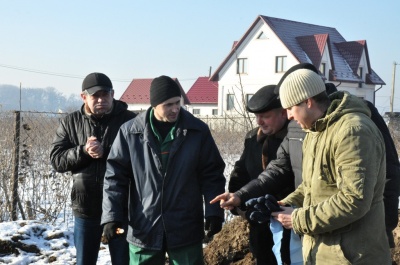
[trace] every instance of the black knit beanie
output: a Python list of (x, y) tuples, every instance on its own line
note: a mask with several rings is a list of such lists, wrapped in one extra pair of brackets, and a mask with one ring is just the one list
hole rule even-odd
[(150, 104), (154, 107), (163, 102), (171, 98), (176, 97), (181, 97), (181, 90), (177, 83), (171, 78), (167, 76), (162, 75), (162, 76), (155, 78), (152, 82), (150, 88)]

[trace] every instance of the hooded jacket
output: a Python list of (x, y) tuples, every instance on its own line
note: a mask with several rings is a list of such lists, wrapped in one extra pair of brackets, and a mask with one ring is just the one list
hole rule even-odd
[[(91, 115), (87, 115), (84, 110), (84, 105), (78, 110), (68, 115), (62, 119), (56, 133), (52, 146), (50, 157), (53, 168), (58, 172), (64, 173), (70, 171), (73, 176), (73, 185), (71, 193), (71, 202), (74, 215), (81, 218), (100, 218), (102, 209), (102, 195), (104, 174), (106, 169), (106, 159), (119, 128), (122, 124), (136, 116), (136, 114), (127, 110), (127, 103), (113, 99), (113, 107), (111, 112), (98, 119)], [(87, 140), (90, 136), (95, 136), (100, 141), (104, 151), (103, 158), (95, 159), (85, 152), (85, 147)]]
[(331, 264), (391, 264), (388, 242), (385, 231), (385, 220), (383, 198), (386, 165), (385, 156), (385, 145), (381, 133), (369, 117), (370, 111), (364, 102), (346, 92), (338, 92), (330, 95), (331, 103), (324, 117), (316, 121), (312, 129), (308, 131), (303, 146), (303, 182), (295, 191), (281, 201), (286, 204), (300, 207), (292, 212), (292, 223), (294, 231), (298, 234), (304, 235), (303, 242), (303, 258), (305, 264)]
[(218, 216), (223, 218), (223, 211), (217, 203), (212, 205), (208, 202), (216, 196), (224, 192), (225, 180), (223, 173), (225, 166), (207, 125), (185, 110), (181, 108), (175, 128), (174, 139), (171, 144), (168, 162), (163, 174), (159, 148), (149, 122), (150, 108), (122, 126), (116, 138), (107, 161), (107, 171), (105, 177), (102, 223), (124, 220), (123, 204), (129, 200), (129, 225), (127, 235), (128, 242), (142, 248), (154, 250), (160, 250), (163, 246), (164, 239), (169, 248), (175, 248), (201, 242), (204, 236), (204, 216)]

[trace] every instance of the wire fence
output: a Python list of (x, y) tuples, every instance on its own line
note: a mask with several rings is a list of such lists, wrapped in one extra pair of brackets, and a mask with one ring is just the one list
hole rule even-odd
[[(51, 223), (62, 222), (69, 222), (73, 219), (70, 207), (70, 192), (72, 184), (72, 177), (70, 173), (58, 173), (52, 168), (49, 157), (52, 143), (60, 119), (67, 114), (64, 113), (10, 111), (0, 113), (0, 222), (21, 219), (39, 220)], [(238, 160), (243, 149), (244, 137), (247, 131), (256, 125), (244, 117), (231, 117), (205, 116), (207, 117), (198, 117), (208, 124), (221, 154), (226, 164), (225, 175), (228, 184), (230, 174), (236, 160)], [(389, 115), (386, 119), (397, 149), (400, 150), (400, 115)], [(227, 222), (231, 217), (228, 211), (226, 215)]]
[[(72, 177), (70, 173), (57, 173), (52, 167), (49, 158), (53, 139), (60, 120), (66, 113), (33, 112), (21, 111), (8, 111), (0, 113), (0, 222), (22, 219), (39, 220), (50, 223), (63, 222), (68, 222), (73, 219), (70, 207), (70, 194), (72, 183)], [(229, 175), (232, 170), (234, 162), (239, 158), (243, 148), (243, 142), (245, 134), (249, 128), (243, 125), (249, 122), (243, 118), (199, 117), (209, 125), (215, 141), (226, 164), (225, 175), (228, 183)]]

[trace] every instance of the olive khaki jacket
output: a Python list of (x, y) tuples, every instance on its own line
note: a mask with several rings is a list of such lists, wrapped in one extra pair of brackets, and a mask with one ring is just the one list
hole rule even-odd
[(303, 146), (303, 182), (295, 191), (282, 200), (283, 203), (299, 207), (292, 214), (292, 221), (294, 232), (303, 236), (303, 256), (304, 264), (360, 264), (365, 265), (390, 264), (390, 252), (385, 231), (385, 220), (383, 200), (386, 167), (384, 142), (381, 134), (370, 118), (370, 112), (366, 104), (361, 100), (346, 92), (336, 92), (330, 96), (331, 103), (324, 117), (316, 121), (312, 129), (308, 131)]

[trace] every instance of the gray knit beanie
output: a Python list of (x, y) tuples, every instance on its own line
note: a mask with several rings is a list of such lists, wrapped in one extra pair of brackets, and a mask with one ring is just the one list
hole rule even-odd
[(281, 102), (283, 108), (287, 109), (288, 108), (296, 105), (307, 99), (312, 97), (324, 91), (325, 91), (325, 85), (321, 77), (316, 73), (310, 70), (306, 69), (299, 69), (288, 75), (282, 83), (280, 87), (279, 94)]

